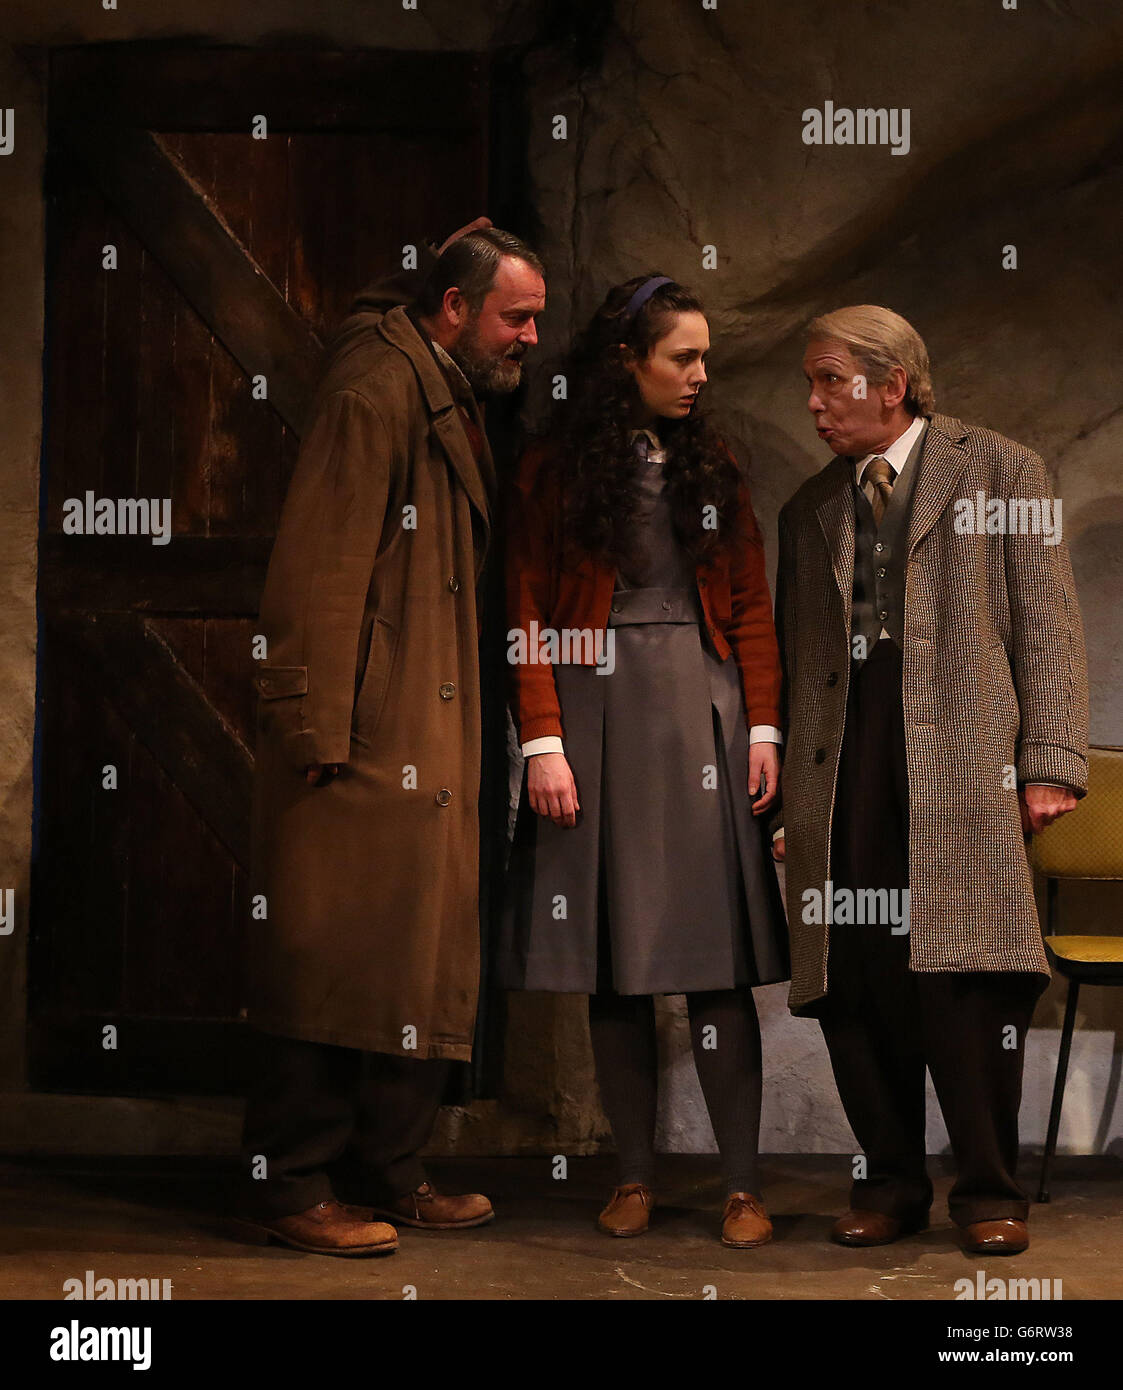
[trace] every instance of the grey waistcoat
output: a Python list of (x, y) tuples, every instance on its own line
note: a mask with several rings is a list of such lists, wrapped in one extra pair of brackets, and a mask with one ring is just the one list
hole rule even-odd
[[(899, 647), (903, 647), (905, 572), (908, 526), (913, 493), (928, 429), (926, 425), (911, 449), (901, 473), (897, 477), (880, 527), (875, 527), (872, 507), (863, 489), (852, 479), (855, 514), (855, 556), (852, 601), (852, 653), (860, 658), (868, 654), (879, 639), (883, 626)], [(860, 635), (865, 639), (864, 651), (854, 640)]]

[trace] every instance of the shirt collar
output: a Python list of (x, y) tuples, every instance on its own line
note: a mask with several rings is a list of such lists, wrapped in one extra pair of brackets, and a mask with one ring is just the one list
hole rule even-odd
[(460, 388), (469, 394), (473, 394), (471, 386), (460, 367), (442, 346), (434, 340), (430, 339), (431, 346), (437, 359), (446, 369)]
[(861, 487), (863, 474), (868, 463), (879, 457), (885, 458), (889, 463), (895, 480), (901, 472), (916, 441), (927, 423), (926, 418), (918, 415), (904, 432), (883, 451), (879, 453), (869, 453), (855, 462), (856, 482)]
[(641, 434), (646, 436), (652, 450), (659, 451), (663, 450), (663, 445), (653, 430), (645, 428), (631, 431), (629, 437), (630, 444), (634, 444), (635, 441)]

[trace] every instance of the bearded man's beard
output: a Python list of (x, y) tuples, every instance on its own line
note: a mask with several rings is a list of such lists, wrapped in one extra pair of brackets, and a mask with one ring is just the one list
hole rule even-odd
[(473, 319), (467, 326), (457, 343), (447, 350), (464, 374), (475, 393), (479, 395), (511, 393), (519, 386), (521, 378), (521, 360), (525, 352), (525, 344), (517, 341), (499, 355), (487, 350), (480, 341), (477, 322)]

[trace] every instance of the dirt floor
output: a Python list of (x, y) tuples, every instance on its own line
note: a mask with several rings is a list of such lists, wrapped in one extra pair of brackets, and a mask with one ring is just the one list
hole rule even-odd
[[(565, 1181), (553, 1180), (547, 1157), (434, 1161), (429, 1171), (446, 1191), (485, 1191), (498, 1211), (494, 1223), (465, 1232), (425, 1233), (402, 1227), (396, 1255), (344, 1260), (240, 1243), (223, 1223), (231, 1165), (190, 1160), (32, 1160), (0, 1164), (0, 1298), (60, 1299), (66, 1278), (170, 1278), (172, 1299), (402, 1299), (413, 1289), (419, 1299), (557, 1300), (772, 1299), (946, 1300), (956, 1298), (955, 1281), (976, 1272), (1063, 1281), (1064, 1300), (1123, 1298), (1123, 1162), (1112, 1158), (1060, 1159), (1054, 1175), (1051, 1204), (1031, 1208), (1031, 1249), (1016, 1258), (965, 1255), (945, 1214), (950, 1178), (945, 1160), (931, 1161), (936, 1187), (933, 1228), (888, 1246), (861, 1251), (834, 1246), (826, 1238), (832, 1218), (846, 1208), (847, 1157), (801, 1156), (767, 1158), (764, 1195), (776, 1229), (772, 1244), (749, 1252), (726, 1249), (717, 1241), (721, 1193), (713, 1158), (668, 1157), (661, 1160), (659, 1202), (647, 1235), (627, 1240), (600, 1235), (593, 1222), (613, 1183), (611, 1158), (572, 1159)], [(1021, 1179), (1030, 1188), (1036, 1177), (1036, 1162), (1027, 1160)]]

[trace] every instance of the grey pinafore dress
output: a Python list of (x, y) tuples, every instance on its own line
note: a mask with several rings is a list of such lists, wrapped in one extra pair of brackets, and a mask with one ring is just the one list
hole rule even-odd
[(608, 988), (624, 994), (686, 993), (773, 982), (789, 978), (786, 922), (773, 864), (747, 791), (749, 745), (739, 672), (733, 655), (720, 662), (705, 633), (693, 559), (675, 537), (664, 489), (663, 452), (653, 449), (641, 469), (640, 525), (645, 556), (630, 573), (618, 573), (609, 619), (614, 662), (611, 675), (577, 664), (554, 665), (568, 761), (576, 782), (580, 810), (575, 828), (561, 828), (528, 807), (525, 775), (511, 852), (496, 967), (499, 983), (507, 988), (589, 993)]

